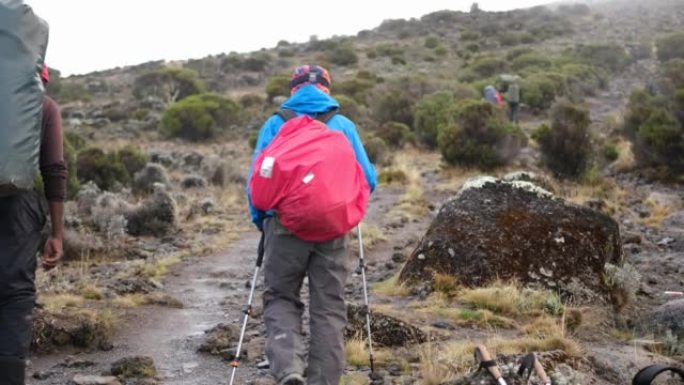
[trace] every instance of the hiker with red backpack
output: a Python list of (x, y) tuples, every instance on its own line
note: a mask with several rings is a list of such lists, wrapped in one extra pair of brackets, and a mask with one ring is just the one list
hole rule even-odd
[[(266, 121), (260, 131), (254, 154), (247, 191), (253, 222), (263, 232), (265, 259), (264, 317), (267, 330), (266, 351), (271, 370), (280, 385), (337, 385), (345, 369), (344, 346), (344, 331), (347, 311), (344, 299), (344, 289), (348, 272), (349, 242), (347, 234), (362, 221), (370, 195), (377, 183), (375, 170), (366, 153), (354, 123), (339, 113), (339, 103), (330, 96), (331, 79), (326, 69), (315, 65), (303, 65), (294, 71), (291, 81), (291, 97), (281, 105), (281, 110)], [(310, 300), (310, 346), (307, 359), (302, 324), (304, 307), (299, 294), (305, 277), (308, 277)]]
[[(66, 169), (63, 156), (61, 117), (56, 103), (44, 95), (44, 86), (49, 76), (44, 60), (48, 39), (48, 25), (35, 15), (27, 4), (14, 0), (0, 0), (0, 35), (10, 38), (0, 39), (0, 55), (13, 59), (0, 61), (0, 162), (0, 385), (24, 385), (26, 364), (31, 339), (32, 313), (36, 301), (35, 274), (38, 252), (42, 251), (42, 267), (47, 270), (54, 268), (62, 256), (63, 214), (66, 191)], [(42, 176), (46, 202), (34, 188), (36, 174), (39, 169)], [(42, 232), (47, 221), (48, 209), (51, 219), (52, 234), (45, 243)]]

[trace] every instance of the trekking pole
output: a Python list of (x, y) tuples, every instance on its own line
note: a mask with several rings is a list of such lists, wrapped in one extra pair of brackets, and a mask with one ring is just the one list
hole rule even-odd
[(476, 348), (474, 353), (475, 359), (479, 366), (478, 371), (483, 369), (487, 371), (494, 379), (499, 385), (507, 385), (507, 383), (504, 379), (498, 367), (495, 359), (493, 359), (491, 355), (487, 349), (484, 345), (478, 345)]
[(263, 262), (264, 252), (264, 233), (262, 232), (258, 247), (258, 255), (249, 293), (247, 306), (244, 311), (244, 317), (241, 329), (239, 340), (234, 359), (230, 365), (233, 367), (229, 385), (233, 385), (237, 368), (240, 366), (240, 356), (249, 317), (253, 314), (253, 307), (252, 305), (259, 271)]
[(363, 239), (362, 234), (361, 225), (360, 223), (357, 227), (359, 246), (359, 267), (361, 271), (363, 287), (364, 298), (364, 302), (366, 310), (366, 322), (368, 339), (369, 353), (369, 357), (371, 372), (371, 377), (375, 373), (374, 368), (374, 356), (371, 332), (371, 324), (369, 303), (367, 286), (365, 261), (364, 256)]

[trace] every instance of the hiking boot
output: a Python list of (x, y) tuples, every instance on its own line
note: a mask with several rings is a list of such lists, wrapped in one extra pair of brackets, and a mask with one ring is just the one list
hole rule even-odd
[(305, 381), (301, 374), (295, 373), (290, 373), (282, 378), (279, 382), (278, 385), (305, 385)]

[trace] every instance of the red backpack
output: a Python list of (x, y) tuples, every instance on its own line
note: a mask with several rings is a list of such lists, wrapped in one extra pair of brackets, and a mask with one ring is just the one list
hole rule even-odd
[[(286, 121), (274, 139), (259, 155), (254, 162), (252, 176), (249, 182), (250, 194), (253, 206), (262, 211), (274, 211), (284, 227), (300, 239), (311, 242), (324, 242), (343, 236), (360, 223), (365, 214), (370, 192), (363, 170), (356, 160), (355, 153), (349, 141), (343, 133), (329, 129), (323, 122), (304, 115), (295, 118), (293, 111), (278, 112)], [(326, 115), (325, 122), (334, 116), (333, 112)]]

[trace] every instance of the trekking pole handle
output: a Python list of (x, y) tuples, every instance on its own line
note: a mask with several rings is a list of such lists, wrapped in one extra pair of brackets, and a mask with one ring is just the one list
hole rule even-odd
[(258, 255), (256, 263), (257, 267), (261, 267), (262, 265), (265, 252), (265, 247), (264, 242), (265, 244), (265, 233), (262, 231), (260, 240), (258, 246)]
[(475, 357), (480, 367), (488, 371), (497, 382), (498, 384), (503, 385), (507, 385), (507, 384), (497, 366), (496, 361), (491, 355), (487, 349), (484, 345), (478, 345), (475, 350)]
[(534, 365), (534, 369), (537, 376), (540, 380), (541, 380), (542, 384), (546, 385), (551, 384), (551, 381), (545, 371), (539, 360), (535, 358)]

